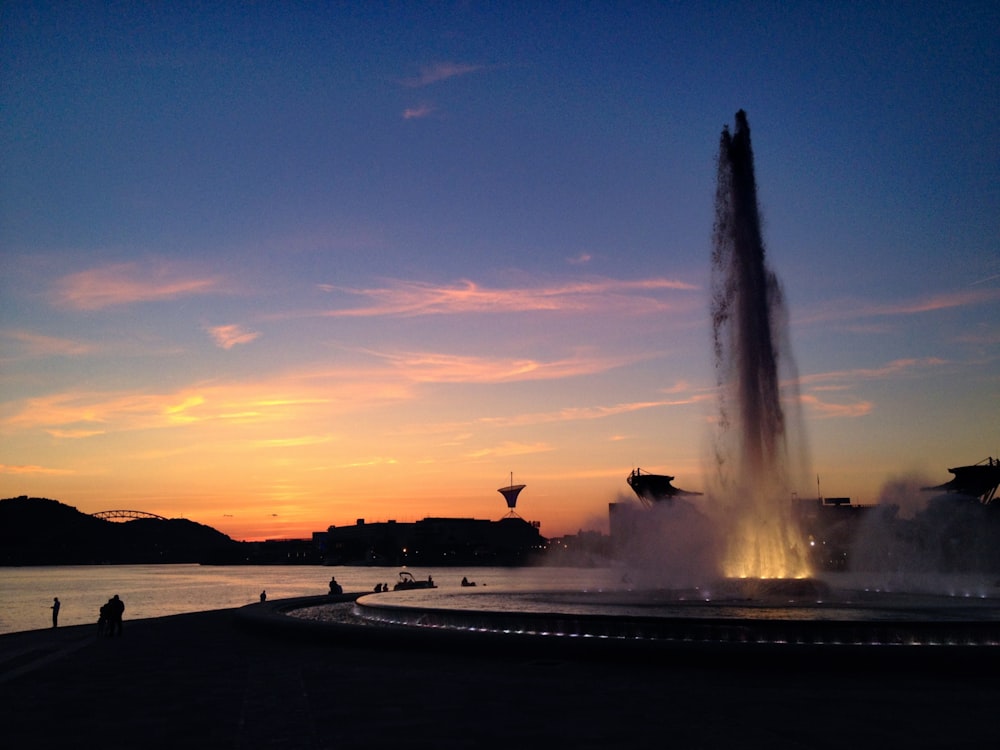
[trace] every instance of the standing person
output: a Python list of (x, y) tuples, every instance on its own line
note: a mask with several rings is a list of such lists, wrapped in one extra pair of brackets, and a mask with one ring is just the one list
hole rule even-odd
[(111, 600), (109, 599), (108, 603), (103, 604), (100, 608), (99, 612), (98, 629), (98, 636), (110, 635), (110, 617), (109, 613)]
[(51, 607), (52, 611), (52, 627), (57, 629), (58, 623), (58, 617), (61, 605), (58, 597), (54, 597), (53, 604)]
[(262, 590), (262, 591), (259, 598), (261, 603), (262, 603), (266, 602), (267, 594), (266, 595), (266, 590)]
[(125, 607), (124, 603), (116, 593), (108, 603), (110, 622), (110, 631), (109, 635), (116, 635), (121, 636), (123, 627), (123, 615)]

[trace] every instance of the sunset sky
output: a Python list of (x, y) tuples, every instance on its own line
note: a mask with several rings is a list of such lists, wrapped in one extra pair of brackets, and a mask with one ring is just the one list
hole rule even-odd
[(784, 285), (812, 467), (824, 494), (875, 503), (887, 481), (909, 476), (944, 483), (950, 468), (1000, 453), (1000, 4), (936, 3), (39, 3), (12, 1), (0, 8), (0, 496), (50, 497), (88, 512), (125, 508), (199, 521), (239, 539), (298, 537), (358, 519), (412, 521), (436, 515), (499, 519), (507, 510), (497, 487), (525, 483), (517, 511), (550, 536), (606, 527), (608, 503), (631, 493), (624, 479), (634, 467), (674, 475), (680, 488), (702, 490), (715, 400), (708, 293), (716, 154), (721, 130), (743, 107), (751, 125), (768, 260)]

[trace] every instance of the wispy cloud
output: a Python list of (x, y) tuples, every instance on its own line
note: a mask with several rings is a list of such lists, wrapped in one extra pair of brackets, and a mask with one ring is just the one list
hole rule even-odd
[(488, 424), (493, 426), (516, 427), (549, 423), (595, 420), (657, 408), (674, 407), (695, 404), (714, 398), (713, 394), (694, 394), (689, 397), (680, 399), (622, 403), (606, 406), (573, 407), (547, 412), (530, 413), (510, 416), (487, 417), (476, 421), (480, 424)]
[(219, 347), (228, 350), (237, 345), (249, 343), (256, 339), (261, 335), (257, 332), (249, 331), (238, 325), (224, 325), (220, 326), (209, 327), (207, 331)]
[(398, 463), (397, 459), (389, 457), (377, 456), (361, 458), (338, 465), (338, 468), (344, 469), (351, 468), (361, 468), (386, 465), (394, 465)]
[(455, 77), (469, 74), (481, 70), (483, 66), (464, 63), (450, 62), (438, 62), (421, 68), (417, 76), (406, 78), (401, 81), (404, 86), (415, 88), (426, 86)]
[(61, 307), (78, 310), (96, 310), (108, 307), (142, 302), (166, 300), (189, 295), (210, 293), (218, 290), (219, 284), (217, 279), (185, 274), (166, 264), (144, 264), (129, 262), (78, 272), (63, 277), (54, 284), (53, 297), (55, 304)]
[(968, 344), (990, 346), (1000, 344), (1000, 326), (994, 328), (986, 325), (982, 325), (978, 329), (964, 332), (955, 339)]
[(868, 314), (875, 315), (912, 315), (946, 309), (971, 306), (994, 302), (1000, 300), (1000, 288), (992, 289), (967, 289), (954, 292), (937, 294), (925, 298), (890, 305), (874, 306), (868, 309)]
[[(173, 429), (203, 425), (272, 425), (294, 420), (325, 418), (418, 399), (422, 384), (443, 383), (487, 384), (567, 379), (603, 372), (630, 364), (633, 360), (623, 357), (595, 356), (582, 352), (547, 360), (526, 358), (465, 356), (431, 351), (393, 352), (361, 351), (372, 360), (359, 365), (287, 373), (256, 382), (212, 381), (163, 392), (68, 390), (7, 402), (0, 427), (6, 434), (40, 431), (59, 439), (72, 440), (139, 430)], [(274, 445), (290, 443), (267, 435)], [(583, 418), (583, 412), (578, 412), (574, 418)]]
[(335, 437), (328, 435), (308, 435), (283, 438), (271, 438), (262, 440), (254, 441), (254, 445), (258, 447), (273, 448), (299, 447), (304, 446), (329, 443), (333, 441)]
[(78, 438), (139, 430), (172, 429), (204, 424), (249, 426), (312, 418), (319, 412), (326, 414), (351, 413), (373, 406), (415, 399), (413, 380), (390, 366), (291, 373), (251, 382), (214, 381), (163, 392), (68, 390), (7, 402), (0, 426), (7, 433), (38, 430), (58, 438)]
[(167, 427), (227, 418), (231, 413), (241, 413), (246, 420), (262, 421), (288, 411), (280, 407), (269, 407), (264, 399), (252, 392), (240, 393), (238, 387), (215, 387), (167, 393), (114, 392), (64, 392), (26, 399), (16, 412), (2, 421), (6, 428), (23, 429), (39, 428), (56, 437), (83, 437), (93, 433)]
[(467, 455), (471, 458), (500, 457), (534, 454), (552, 451), (553, 447), (547, 443), (523, 443), (511, 441), (507, 441), (499, 445), (472, 451)]
[(823, 396), (829, 393), (849, 393), (860, 381), (875, 381), (889, 379), (897, 379), (910, 373), (917, 373), (949, 364), (947, 360), (934, 357), (910, 358), (894, 360), (879, 367), (843, 370), (809, 374), (800, 377), (798, 383), (809, 390), (800, 394), (799, 401), (816, 416), (822, 418), (851, 418), (865, 416), (871, 413), (875, 407), (871, 401), (859, 398), (849, 402), (833, 402)]
[(426, 315), (472, 313), (506, 313), (535, 311), (572, 312), (603, 311), (664, 311), (669, 306), (655, 296), (665, 291), (695, 291), (697, 287), (688, 283), (668, 278), (652, 278), (637, 280), (620, 280), (603, 278), (539, 287), (488, 288), (468, 280), (449, 286), (392, 279), (387, 286), (363, 289), (325, 285), (321, 288), (366, 298), (372, 302), (368, 306), (324, 311), (312, 314), (330, 317), (374, 317), (385, 316), (408, 317)]
[(416, 382), (451, 383), (494, 383), (533, 380), (548, 380), (574, 377), (602, 372), (629, 364), (632, 360), (622, 358), (594, 357), (579, 355), (546, 361), (527, 358), (498, 358), (457, 355), (435, 352), (402, 352), (386, 353), (370, 352), (374, 355), (388, 362), (407, 378)]
[(838, 381), (874, 380), (896, 377), (905, 372), (920, 369), (934, 368), (947, 364), (946, 360), (934, 357), (925, 358), (910, 358), (895, 360), (875, 368), (857, 368), (849, 370), (832, 371), (801, 376), (799, 382), (805, 385)]
[(34, 465), (6, 465), (0, 464), (0, 473), (4, 474), (19, 475), (67, 475), (74, 474), (74, 471), (61, 469), (57, 469)]
[(69, 357), (85, 355), (95, 352), (96, 348), (93, 344), (70, 339), (48, 336), (23, 330), (12, 330), (0, 333), (2, 337), (14, 341), (20, 348), (22, 356), (32, 357), (59, 356)]
[(839, 404), (826, 401), (813, 394), (804, 394), (800, 396), (800, 403), (810, 409), (816, 416), (824, 418), (852, 418), (865, 416), (873, 411), (874, 406), (870, 401), (864, 400), (846, 404)]
[(418, 106), (407, 108), (404, 111), (402, 116), (404, 120), (417, 119), (422, 119), (431, 115), (436, 110), (432, 105), (423, 104)]
[(917, 315), (941, 310), (990, 304), (1000, 301), (1000, 288), (982, 289), (968, 288), (956, 291), (930, 295), (922, 298), (882, 304), (841, 302), (796, 320), (797, 323), (812, 323), (875, 317), (888, 317)]
[(986, 283), (991, 283), (1000, 280), (1000, 274), (994, 274), (972, 282), (971, 283), (972, 286)]
[(411, 428), (401, 429), (401, 435), (415, 430), (421, 434), (453, 434), (452, 439), (441, 445), (461, 445), (476, 434), (476, 429), (480, 427), (519, 428), (538, 425), (597, 420), (652, 409), (677, 407), (703, 403), (715, 398), (713, 392), (694, 393), (687, 397), (665, 400), (630, 402), (608, 405), (573, 407), (549, 411), (493, 416), (480, 417), (466, 421), (431, 424), (425, 422)]
[(92, 437), (99, 435), (105, 434), (105, 430), (101, 429), (50, 429), (45, 431), (53, 437), (64, 439), (80, 439)]

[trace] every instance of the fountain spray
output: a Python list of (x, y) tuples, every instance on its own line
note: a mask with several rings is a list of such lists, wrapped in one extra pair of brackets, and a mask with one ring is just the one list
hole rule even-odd
[(766, 265), (748, 120), (744, 111), (738, 111), (732, 134), (726, 126), (720, 138), (712, 262), (712, 312), (714, 353), (719, 400), (718, 428), (714, 449), (714, 496), (725, 532), (724, 574), (739, 578), (796, 578), (810, 575), (805, 548), (791, 506), (788, 427), (780, 393), (779, 361), (791, 366), (790, 352), (780, 350), (785, 338), (783, 298), (779, 281)]

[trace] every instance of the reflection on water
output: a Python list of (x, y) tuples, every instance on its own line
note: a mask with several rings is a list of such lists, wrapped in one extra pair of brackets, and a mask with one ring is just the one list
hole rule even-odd
[(58, 596), (62, 604), (59, 621), (60, 627), (96, 623), (100, 606), (117, 593), (126, 604), (125, 621), (139, 619), (238, 606), (257, 601), (262, 589), (267, 589), (270, 597), (300, 596), (325, 593), (329, 572), (319, 567), (256, 566), (224, 567), (189, 565), (5, 567), (0, 573), (0, 633), (46, 628), (51, 623), (49, 607), (53, 596)]
[[(258, 601), (260, 592), (266, 589), (269, 600), (327, 594), (329, 578), (334, 575), (347, 593), (372, 592), (377, 583), (395, 584), (400, 568), (333, 566), (210, 566), (186, 565), (8, 567), (0, 570), (0, 634), (51, 627), (51, 600), (57, 595), (62, 603), (59, 626), (96, 624), (100, 606), (116, 593), (126, 602), (125, 620), (140, 619), (216, 609), (237, 607)], [(540, 568), (409, 568), (418, 579), (432, 575), (442, 593), (459, 589), (463, 574), (479, 584), (474, 591), (497, 587), (512, 590), (540, 590), (562, 587), (606, 586), (621, 578), (621, 572), (610, 569)]]

